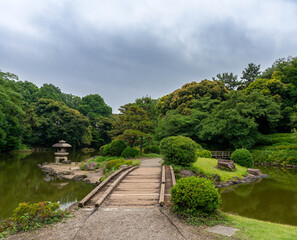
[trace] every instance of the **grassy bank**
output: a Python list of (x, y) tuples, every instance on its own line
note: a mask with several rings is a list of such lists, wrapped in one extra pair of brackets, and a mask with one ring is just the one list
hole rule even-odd
[(219, 175), (222, 181), (226, 181), (230, 180), (234, 177), (238, 177), (242, 178), (245, 175), (247, 175), (247, 168), (245, 167), (240, 166), (236, 164), (235, 163), (236, 169), (233, 171), (224, 171), (217, 168), (216, 169), (217, 163), (217, 159), (207, 158), (198, 158), (196, 162), (192, 165), (199, 171), (197, 172), (204, 174), (209, 177), (211, 177), (213, 173)]
[(233, 236), (239, 239), (272, 240), (270, 239), (279, 240), (286, 240), (291, 239), (289, 240), (297, 239), (297, 227), (295, 226), (286, 225), (268, 222), (252, 219), (230, 214), (226, 214), (231, 226), (240, 229), (240, 230), (236, 232)]

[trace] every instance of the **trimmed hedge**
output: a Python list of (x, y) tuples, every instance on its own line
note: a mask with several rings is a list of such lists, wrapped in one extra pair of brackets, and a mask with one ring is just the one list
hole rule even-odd
[(249, 168), (254, 166), (253, 158), (250, 152), (246, 149), (238, 149), (234, 151), (231, 156), (231, 160), (240, 165), (241, 166), (247, 167)]
[(221, 199), (219, 193), (212, 181), (204, 178), (196, 177), (186, 177), (188, 178), (183, 178), (177, 181), (176, 185), (171, 189), (171, 193), (172, 209), (177, 212), (190, 214), (194, 215), (200, 212), (209, 213), (216, 211), (220, 207)]
[(160, 148), (161, 152), (164, 156), (164, 160), (167, 164), (171, 164), (187, 166), (196, 161), (196, 157), (197, 143), (195, 142), (191, 139), (187, 137), (179, 136), (171, 136), (173, 137), (168, 137), (163, 139), (160, 143)]
[(140, 151), (137, 149), (129, 147), (128, 147), (126, 148), (125, 148), (121, 155), (121, 157), (126, 158), (134, 158), (139, 156), (140, 155)]

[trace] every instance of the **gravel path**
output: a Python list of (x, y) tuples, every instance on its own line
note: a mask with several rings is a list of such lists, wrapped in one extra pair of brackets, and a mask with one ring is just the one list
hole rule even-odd
[[(170, 217), (179, 230), (163, 215), (157, 207), (150, 208), (99, 208), (94, 214), (89, 217), (93, 210), (91, 209), (80, 209), (75, 212), (75, 216), (69, 219), (64, 223), (61, 222), (47, 227), (42, 228), (34, 232), (22, 233), (11, 236), (7, 239), (30, 239), (41, 240), (45, 239), (50, 240), (72, 240), (76, 239), (97, 240), (139, 240), (154, 239), (158, 240), (203, 239), (215, 239), (212, 234), (205, 233), (203, 229), (185, 224), (181, 222), (173, 216), (169, 215), (167, 210), (165, 210), (165, 214)], [(83, 222), (87, 219), (87, 220), (83, 226)]]

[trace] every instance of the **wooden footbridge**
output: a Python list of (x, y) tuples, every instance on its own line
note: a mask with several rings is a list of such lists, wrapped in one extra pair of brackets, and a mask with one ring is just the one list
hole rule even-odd
[(169, 204), (170, 198), (170, 189), (175, 183), (175, 177), (171, 166), (142, 166), (140, 167), (124, 167), (112, 174), (102, 182), (83, 199), (79, 204), (80, 207), (93, 207), (97, 208), (101, 206), (110, 207), (140, 207), (155, 206)]

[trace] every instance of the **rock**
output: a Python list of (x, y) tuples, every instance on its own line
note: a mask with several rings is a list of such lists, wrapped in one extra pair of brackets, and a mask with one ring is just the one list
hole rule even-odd
[(63, 174), (66, 175), (71, 175), (71, 171), (64, 171)]
[(180, 173), (181, 177), (184, 178), (192, 176), (196, 176), (192, 171), (186, 170), (181, 170)]
[(240, 177), (235, 176), (231, 178), (234, 180), (235, 180), (239, 181), (240, 179)]
[(62, 163), (65, 164), (71, 164), (71, 160), (63, 160)]
[(249, 174), (256, 176), (261, 176), (262, 174), (261, 170), (259, 169), (254, 169), (248, 168), (247, 171)]
[(93, 170), (97, 167), (98, 163), (96, 162), (92, 162), (88, 163), (84, 166), (85, 170), (86, 170), (88, 171)]
[(220, 168), (226, 168), (232, 170), (236, 169), (235, 168), (234, 162), (232, 160), (218, 159), (218, 162), (217, 167)]
[(77, 175), (73, 177), (73, 180), (78, 180), (76, 181), (82, 180), (88, 177), (86, 176), (88, 175)]
[(212, 180), (216, 183), (222, 182), (221, 181), (221, 180), (220, 176), (216, 174), (212, 174)]

